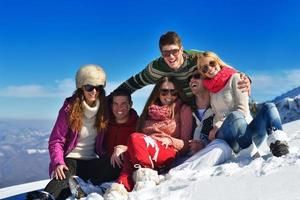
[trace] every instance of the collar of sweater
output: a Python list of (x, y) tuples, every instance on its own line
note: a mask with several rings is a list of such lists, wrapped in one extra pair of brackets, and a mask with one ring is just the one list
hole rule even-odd
[(93, 117), (97, 114), (100, 104), (100, 102), (97, 98), (96, 103), (97, 104), (93, 107), (90, 107), (84, 100), (83, 103), (84, 115), (89, 119)]

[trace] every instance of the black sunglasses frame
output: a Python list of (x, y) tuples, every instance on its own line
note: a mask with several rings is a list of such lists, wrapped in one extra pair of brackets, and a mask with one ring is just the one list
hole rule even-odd
[(162, 52), (161, 52), (163, 57), (170, 57), (170, 55), (174, 55), (172, 56), (176, 55), (174, 56), (178, 55), (178, 54), (180, 50), (181, 49), (173, 49), (171, 50), (162, 50)]
[(177, 95), (178, 97), (178, 93), (176, 89), (160, 89), (160, 95), (165, 96), (167, 96), (169, 94), (172, 96), (176, 97)]
[(197, 79), (197, 80), (202, 78), (202, 75), (199, 73), (195, 73), (191, 75), (188, 77), (188, 82), (190, 82), (192, 78)]
[(210, 61), (207, 65), (205, 65), (201, 66), (200, 69), (201, 67), (201, 72), (204, 74), (208, 72), (209, 66), (212, 67), (216, 67), (217, 63), (215, 60)]
[(100, 92), (103, 88), (103, 86), (101, 85), (94, 86), (92, 85), (86, 84), (88, 85), (84, 85), (83, 88), (85, 91), (90, 92), (92, 92), (95, 88), (97, 92)]

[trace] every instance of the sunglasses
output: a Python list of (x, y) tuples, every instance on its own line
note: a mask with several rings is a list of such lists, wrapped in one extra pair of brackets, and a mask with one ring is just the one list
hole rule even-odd
[(165, 57), (170, 57), (171, 55), (176, 56), (179, 54), (180, 49), (173, 49), (171, 50), (162, 50), (162, 56)]
[(102, 90), (103, 86), (101, 85), (94, 86), (92, 85), (87, 84), (89, 85), (85, 85), (84, 84), (83, 89), (88, 92), (92, 92), (94, 89), (98, 92), (100, 92)]
[(190, 82), (192, 78), (197, 79), (197, 80), (202, 78), (201, 74), (197, 73), (193, 74), (188, 77), (188, 82)]
[(160, 89), (160, 95), (163, 96), (167, 96), (169, 94), (172, 96), (176, 97), (177, 95), (178, 94), (176, 89)]
[(208, 72), (210, 66), (211, 67), (216, 67), (217, 63), (217, 62), (213, 60), (214, 61), (211, 61), (206, 65), (201, 66), (200, 68), (202, 73), (204, 74)]

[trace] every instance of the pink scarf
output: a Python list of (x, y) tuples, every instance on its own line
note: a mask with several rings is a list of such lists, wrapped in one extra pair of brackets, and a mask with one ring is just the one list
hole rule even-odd
[(154, 105), (154, 104), (149, 106), (148, 111), (148, 118), (145, 122), (144, 129), (143, 127), (143, 132), (148, 135), (157, 133), (161, 133), (165, 134), (170, 135), (174, 132), (176, 128), (176, 124), (175, 119), (172, 118), (172, 111), (170, 107), (171, 106), (162, 106)]
[(223, 67), (217, 74), (214, 78), (208, 79), (204, 79), (203, 82), (204, 87), (208, 89), (210, 92), (215, 93), (219, 92), (220, 90), (224, 88), (224, 87), (227, 83), (231, 76), (235, 73), (236, 73), (236, 70), (232, 68), (227, 67)]
[(169, 106), (160, 106), (153, 104), (151, 105), (150, 105), (148, 109), (148, 113), (149, 119), (156, 120), (164, 120), (170, 118), (171, 118), (172, 112)]

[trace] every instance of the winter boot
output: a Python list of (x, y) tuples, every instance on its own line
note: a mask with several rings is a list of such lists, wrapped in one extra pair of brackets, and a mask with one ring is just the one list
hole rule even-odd
[(86, 194), (82, 189), (81, 185), (85, 185), (87, 183), (85, 182), (77, 176), (71, 176), (69, 179), (69, 187), (72, 194), (76, 199), (79, 199), (87, 196), (87, 192)]
[(133, 189), (135, 191), (141, 190), (142, 189), (155, 187), (160, 181), (157, 171), (149, 168), (143, 168), (139, 167), (134, 173), (133, 175), (133, 179), (135, 183), (135, 185)]
[(288, 140), (287, 135), (284, 131), (280, 130), (276, 130), (271, 132), (273, 133), (269, 135), (267, 139), (267, 143), (270, 148), (270, 150), (274, 156), (279, 157), (280, 157), (289, 153), (289, 147), (287, 142)]
[(77, 176), (71, 176), (69, 179), (69, 187), (72, 194), (76, 199), (79, 199), (85, 197), (89, 194), (93, 193), (97, 193), (101, 195), (104, 193), (101, 187), (96, 185), (96, 187), (93, 183), (89, 182), (86, 182), (79, 177)]
[(55, 200), (55, 198), (49, 193), (45, 191), (35, 191), (27, 193), (26, 198), (26, 200)]
[(114, 182), (111, 186), (111, 188), (107, 190), (106, 191), (103, 197), (104, 199), (105, 200), (127, 200), (128, 198), (128, 192), (125, 188), (123, 184), (115, 183)]

